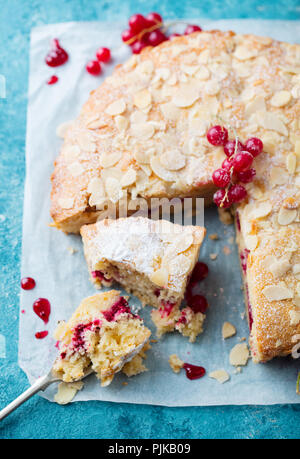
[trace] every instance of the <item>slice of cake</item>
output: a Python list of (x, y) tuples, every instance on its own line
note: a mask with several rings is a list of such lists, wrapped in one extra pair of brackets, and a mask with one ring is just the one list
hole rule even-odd
[(116, 220), (106, 219), (95, 224), (82, 227), (81, 232), (86, 260), (90, 271), (92, 280), (96, 286), (100, 287), (106, 283), (103, 279), (115, 280), (129, 292), (137, 296), (144, 305), (148, 304), (157, 308), (166, 307), (177, 311), (183, 299), (189, 278), (198, 259), (199, 252), (205, 233), (205, 228), (194, 226), (183, 226), (163, 220), (156, 221), (141, 217), (130, 217)]
[[(59, 349), (60, 353), (55, 362), (53, 368), (54, 375), (60, 378), (65, 382), (72, 382), (83, 378), (88, 369), (92, 369), (100, 380), (103, 387), (109, 385), (115, 374), (119, 371), (138, 354), (147, 349), (148, 341), (151, 333), (149, 329), (145, 327), (141, 318), (131, 312), (126, 298), (121, 296), (119, 291), (111, 290), (111, 291), (97, 294), (83, 300), (68, 322), (60, 322), (55, 333), (55, 337), (59, 342)], [(141, 354), (140, 359), (135, 361), (134, 373), (128, 369), (128, 373), (137, 374), (146, 369), (143, 364), (142, 358), (145, 354)]]

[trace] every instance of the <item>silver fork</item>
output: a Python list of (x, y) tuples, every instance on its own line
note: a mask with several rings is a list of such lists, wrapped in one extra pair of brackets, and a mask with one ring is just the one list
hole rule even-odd
[[(56, 382), (60, 382), (62, 380), (52, 375), (52, 370), (50, 370), (49, 373), (37, 379), (31, 387), (30, 387), (12, 402), (0, 411), (0, 421), (2, 420), (9, 414), (30, 398), (38, 392), (43, 391), (50, 385)], [(92, 369), (90, 367), (85, 373), (82, 379), (86, 377), (92, 373)]]

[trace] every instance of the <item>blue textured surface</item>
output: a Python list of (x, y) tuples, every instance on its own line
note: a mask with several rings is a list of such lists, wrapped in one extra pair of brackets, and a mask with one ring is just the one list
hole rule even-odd
[[(169, 18), (184, 17), (208, 17), (213, 19), (245, 17), (272, 19), (300, 19), (300, 0), (270, 0), (241, 2), (237, 0), (207, 0), (203, 2), (196, 0), (145, 1), (58, 0), (9, 0), (0, 0), (0, 73), (5, 76), (7, 83), (7, 98), (0, 100), (0, 262), (0, 333), (6, 337), (6, 358), (0, 348), (0, 409), (27, 388), (29, 382), (17, 365), (19, 284), (23, 190), (25, 171), (25, 144), (29, 37), (30, 29), (36, 25), (75, 20), (125, 21), (131, 13), (157, 10)], [(76, 403), (63, 407), (50, 403), (39, 397), (34, 397), (0, 424), (0, 438), (296, 438), (300, 436), (299, 414), (300, 406), (240, 407), (218, 407), (170, 408), (97, 402)]]

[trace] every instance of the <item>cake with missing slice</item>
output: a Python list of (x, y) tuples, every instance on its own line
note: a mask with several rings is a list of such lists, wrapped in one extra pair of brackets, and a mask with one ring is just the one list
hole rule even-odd
[[(131, 312), (126, 298), (121, 296), (119, 291), (113, 290), (107, 292), (99, 293), (83, 300), (68, 322), (60, 322), (55, 333), (55, 337), (59, 342), (59, 354), (53, 366), (53, 374), (66, 382), (72, 382), (83, 378), (87, 370), (91, 368), (100, 380), (103, 387), (110, 384), (116, 373), (123, 369), (126, 374), (130, 376), (146, 370), (143, 363), (144, 351), (148, 349), (149, 345), (148, 341), (151, 333), (149, 329), (145, 327), (141, 318)], [(134, 359), (132, 365), (126, 368)]]

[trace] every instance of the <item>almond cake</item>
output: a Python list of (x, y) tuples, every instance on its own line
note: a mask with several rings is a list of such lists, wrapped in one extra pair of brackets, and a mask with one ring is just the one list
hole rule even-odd
[(122, 370), (129, 376), (135, 375), (147, 369), (143, 364), (144, 353), (149, 347), (148, 341), (151, 333), (149, 329), (145, 327), (141, 318), (131, 312), (126, 298), (121, 296), (119, 291), (112, 290), (107, 292), (96, 294), (83, 300), (68, 322), (60, 322), (55, 333), (55, 337), (59, 342), (59, 355), (54, 363), (53, 370), (54, 375), (60, 378), (65, 382), (72, 382), (83, 378), (87, 370), (91, 368), (100, 380), (103, 387), (110, 384), (116, 373)]
[(66, 232), (78, 232), (84, 223), (94, 223), (108, 202), (119, 203), (141, 197), (146, 199), (194, 196), (204, 197), (210, 203), (215, 189), (212, 180), (212, 174), (226, 157), (222, 148), (213, 146), (207, 141), (206, 132), (212, 126), (219, 123), (231, 130), (242, 142), (251, 135), (262, 139), (264, 146), (263, 153), (253, 161), (257, 177), (247, 185), (248, 198), (236, 207), (237, 238), (242, 262), (251, 336), (250, 340), (254, 362), (266, 361), (275, 356), (290, 354), (296, 337), (300, 332), (299, 218), (300, 190), (300, 46), (253, 35), (238, 35), (231, 32), (210, 31), (177, 37), (154, 48), (145, 48), (140, 55), (135, 55), (122, 65), (93, 92), (76, 120), (66, 129), (63, 145), (52, 176), (52, 204), (51, 213), (56, 227)]

